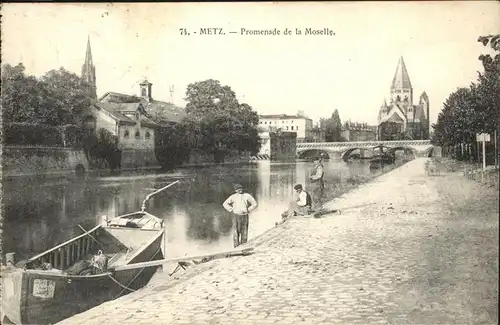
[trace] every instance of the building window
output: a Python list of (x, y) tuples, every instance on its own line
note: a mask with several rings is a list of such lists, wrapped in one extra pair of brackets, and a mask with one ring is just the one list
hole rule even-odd
[(289, 130), (289, 128), (290, 127), (286, 126), (286, 130)]
[(293, 131), (294, 130), (294, 126), (291, 126), (291, 130)]
[(147, 93), (145, 88), (142, 88), (141, 90), (141, 94), (143, 97), (146, 96)]
[(396, 101), (400, 101), (401, 99), (399, 95), (397, 95), (396, 100)]
[(124, 134), (124, 138), (129, 138), (129, 131), (127, 130), (125, 130)]
[(136, 131), (135, 136), (136, 139), (140, 139), (140, 132), (138, 131)]
[(145, 135), (146, 140), (147, 139), (150, 139), (151, 137), (150, 133), (148, 130)]
[(298, 128), (300, 127), (296, 126), (296, 130), (300, 129)]

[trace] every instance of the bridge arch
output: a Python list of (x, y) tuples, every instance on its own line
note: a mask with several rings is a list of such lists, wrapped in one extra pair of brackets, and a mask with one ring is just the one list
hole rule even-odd
[(388, 149), (387, 152), (393, 155), (395, 155), (396, 151), (401, 150), (405, 151), (408, 150), (413, 154), (415, 155), (417, 154), (417, 150), (409, 146), (396, 146), (398, 147), (393, 147)]
[(348, 161), (349, 157), (354, 151), (358, 150), (361, 152), (368, 152), (372, 151), (372, 148), (354, 147), (355, 148), (350, 148), (342, 152), (341, 153), (340, 155), (342, 160), (346, 162)]
[(335, 156), (335, 153), (331, 151), (323, 149), (311, 148), (307, 148), (302, 150), (297, 150), (297, 158), (299, 159), (303, 159), (322, 156), (321, 157), (324, 159), (330, 159)]

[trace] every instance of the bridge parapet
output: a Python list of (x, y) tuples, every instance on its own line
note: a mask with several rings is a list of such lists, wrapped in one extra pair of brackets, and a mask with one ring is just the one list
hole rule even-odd
[(374, 141), (352, 142), (333, 142), (311, 143), (297, 143), (296, 148), (298, 156), (299, 155), (307, 151), (314, 150), (322, 150), (331, 153), (341, 154), (341, 156), (351, 151), (356, 148), (368, 150), (380, 145), (381, 145), (389, 149), (392, 148), (411, 148), (416, 154), (420, 155), (424, 154), (428, 156), (434, 147), (429, 140), (396, 140), (394, 141)]
[(407, 146), (405, 147), (422, 146), (427, 146), (431, 145), (430, 140), (397, 140), (395, 141), (371, 141), (349, 142), (338, 142), (304, 143), (297, 143), (297, 149), (317, 149), (326, 148), (345, 147), (349, 148), (356, 147), (374, 147), (379, 145), (383, 145), (389, 147), (400, 147)]

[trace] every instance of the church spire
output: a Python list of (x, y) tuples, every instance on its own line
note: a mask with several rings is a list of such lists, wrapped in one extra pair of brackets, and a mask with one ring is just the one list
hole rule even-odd
[(93, 63), (91, 49), (90, 41), (90, 37), (88, 37), (88, 39), (86, 51), (84, 64), (82, 65), (82, 69), (81, 76), (83, 80), (87, 82), (90, 86), (90, 92), (92, 97), (95, 98), (97, 97), (96, 90), (96, 80), (95, 67)]
[(412, 89), (412, 88), (409, 76), (402, 56), (401, 56), (398, 63), (397, 67), (396, 72), (393, 79), (391, 89)]
[(87, 63), (87, 62), (91, 65), (93, 65), (91, 49), (90, 38), (88, 35), (87, 49), (86, 50), (85, 62)]

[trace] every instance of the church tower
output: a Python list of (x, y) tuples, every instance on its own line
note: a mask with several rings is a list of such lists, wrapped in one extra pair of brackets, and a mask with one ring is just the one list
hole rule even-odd
[(86, 53), (85, 57), (85, 61), (82, 67), (81, 74), (82, 79), (89, 83), (90, 87), (90, 91), (92, 98), (97, 98), (96, 89), (96, 80), (95, 67), (93, 63), (91, 50), (90, 39), (88, 38)]
[(399, 106), (404, 109), (405, 115), (412, 110), (413, 102), (413, 90), (407, 70), (404, 62), (403, 57), (400, 57), (394, 77), (392, 82), (390, 94), (391, 96), (391, 103)]
[(150, 102), (153, 100), (152, 95), (152, 83), (151, 83), (146, 79), (139, 84), (140, 88), (140, 96), (147, 101)]

